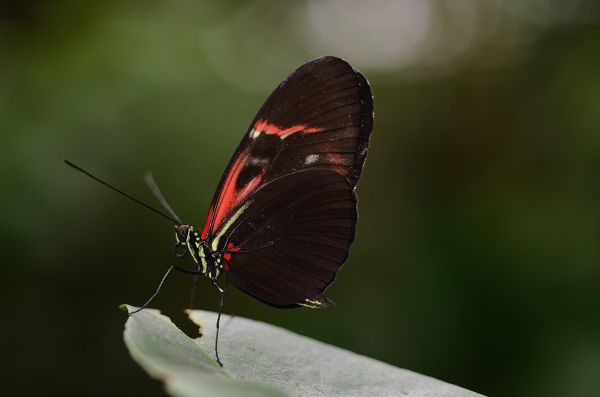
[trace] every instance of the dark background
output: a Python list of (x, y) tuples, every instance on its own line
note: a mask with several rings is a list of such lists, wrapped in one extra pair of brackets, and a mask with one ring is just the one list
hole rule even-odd
[[(1, 260), (2, 395), (161, 395), (162, 389), (130, 359), (121, 338), (125, 315), (116, 308), (121, 303), (142, 304), (172, 261), (173, 230), (170, 224), (65, 167), (63, 157), (77, 162), (130, 193), (153, 203), (140, 176), (151, 169), (163, 191), (186, 222), (201, 226), (212, 195), (226, 163), (263, 100), (287, 74), (304, 62), (325, 54), (343, 57), (367, 76), (375, 94), (376, 126), (361, 186), (359, 231), (349, 259), (329, 293), (338, 306), (325, 311), (272, 309), (238, 292), (231, 292), (227, 311), (281, 325), (291, 330), (489, 395), (534, 396), (599, 395), (600, 389), (600, 8), (597, 1), (448, 1), (418, 0), (370, 2), (341, 0), (284, 2), (202, 1), (109, 1), (97, 2), (13, 0), (0, 5)], [(190, 330), (181, 312), (187, 305), (192, 279), (176, 273), (154, 304)], [(205, 279), (200, 282), (197, 306), (214, 311), (219, 298)]]

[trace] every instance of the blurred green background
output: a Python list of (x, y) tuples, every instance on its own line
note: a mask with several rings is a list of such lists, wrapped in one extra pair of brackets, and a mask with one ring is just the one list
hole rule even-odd
[[(129, 358), (122, 341), (124, 314), (117, 309), (119, 303), (142, 304), (172, 261), (173, 226), (66, 167), (61, 161), (67, 157), (143, 200), (153, 201), (140, 176), (151, 169), (163, 191), (186, 222), (202, 226), (212, 193), (231, 154), (263, 100), (288, 73), (306, 61), (327, 54), (343, 57), (367, 76), (375, 94), (376, 126), (360, 189), (359, 232), (348, 261), (329, 293), (338, 306), (324, 311), (273, 309), (233, 290), (225, 311), (284, 326), (300, 333), (489, 395), (534, 396), (600, 396), (600, 4), (596, 1), (417, 0), (366, 2), (358, 0), (262, 1), (110, 1), (96, 2), (16, 0), (2, 2), (0, 25), (1, 239), (2, 395), (162, 395), (162, 389)], [(188, 303), (191, 278), (176, 273), (154, 304), (192, 332), (181, 311)], [(201, 280), (196, 306), (214, 311), (219, 298), (206, 280)]]

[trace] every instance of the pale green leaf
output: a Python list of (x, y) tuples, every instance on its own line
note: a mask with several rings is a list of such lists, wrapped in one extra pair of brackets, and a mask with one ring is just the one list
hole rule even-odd
[[(348, 397), (357, 396), (472, 397), (481, 395), (462, 388), (329, 345), (311, 339), (274, 326), (240, 317), (222, 316), (219, 352), (225, 367), (220, 368), (214, 359), (214, 342), (216, 313), (201, 311), (190, 312), (190, 318), (203, 329), (203, 337), (196, 339), (189, 338), (168, 319), (157, 311), (147, 309), (129, 317), (126, 324), (125, 341), (134, 359), (151, 375), (165, 382), (168, 393), (178, 397), (199, 396), (219, 397), (224, 396), (341, 396)], [(129, 311), (136, 309), (128, 306)]]

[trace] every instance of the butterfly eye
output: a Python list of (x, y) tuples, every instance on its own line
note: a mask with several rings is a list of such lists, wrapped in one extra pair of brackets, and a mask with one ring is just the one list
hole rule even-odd
[(182, 227), (178, 230), (178, 234), (180, 241), (185, 241), (187, 237), (187, 231), (188, 231), (187, 227)]

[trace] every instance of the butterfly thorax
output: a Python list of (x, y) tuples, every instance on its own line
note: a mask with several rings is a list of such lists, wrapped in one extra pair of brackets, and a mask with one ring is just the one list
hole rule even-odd
[(197, 231), (193, 226), (187, 225), (175, 225), (175, 231), (176, 243), (173, 252), (177, 258), (183, 258), (189, 252), (195, 262), (198, 266), (198, 271), (215, 281), (223, 271), (222, 256), (221, 252), (212, 250), (208, 241), (202, 239)]

